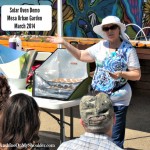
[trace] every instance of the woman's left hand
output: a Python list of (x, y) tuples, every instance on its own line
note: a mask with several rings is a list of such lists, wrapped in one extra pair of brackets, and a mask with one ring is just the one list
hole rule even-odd
[(108, 72), (110, 73), (109, 74), (112, 78), (117, 79), (120, 77), (121, 77), (122, 71), (117, 71), (113, 73)]
[(117, 71), (113, 73), (108, 72), (110, 73), (109, 74), (112, 78), (117, 79), (120, 77), (125, 78), (125, 79), (135, 81), (140, 80), (141, 76), (141, 70), (139, 69), (133, 69), (135, 70), (121, 71)]

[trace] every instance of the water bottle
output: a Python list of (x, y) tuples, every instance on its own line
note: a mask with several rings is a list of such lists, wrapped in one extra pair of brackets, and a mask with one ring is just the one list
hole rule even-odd
[(16, 49), (16, 38), (15, 37), (11, 37), (10, 39), (9, 37), (9, 47), (15, 49)]
[(16, 39), (16, 49), (18, 50), (22, 50), (22, 43), (21, 39), (17, 36)]

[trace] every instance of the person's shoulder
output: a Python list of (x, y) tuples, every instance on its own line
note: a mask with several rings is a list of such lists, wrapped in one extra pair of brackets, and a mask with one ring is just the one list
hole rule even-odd
[(107, 40), (101, 39), (101, 40), (92, 46), (99, 48), (108, 47), (109, 43), (108, 45), (109, 42)]
[(130, 41), (124, 40), (123, 43), (124, 46), (128, 48), (134, 48)]
[(77, 145), (79, 141), (78, 142), (78, 138), (74, 139), (64, 142), (59, 146), (57, 150), (62, 150), (69, 149), (67, 150), (71, 149), (70, 150), (74, 149), (74, 145)]
[(107, 144), (105, 148), (105, 146), (101, 147), (101, 146), (97, 149), (100, 150), (123, 150), (123, 149), (119, 147), (113, 143), (113, 144), (109, 146)]
[(107, 44), (108, 42), (108, 40), (102, 39), (97, 43), (102, 44)]
[(108, 137), (104, 139), (106, 140), (102, 140), (99, 145), (98, 150), (124, 150), (122, 149), (113, 142), (111, 138), (105, 135), (105, 137)]
[(126, 40), (124, 41), (123, 42), (121, 47), (124, 52), (128, 52), (129, 53), (133, 51), (135, 51), (135, 49), (131, 43), (132, 42)]

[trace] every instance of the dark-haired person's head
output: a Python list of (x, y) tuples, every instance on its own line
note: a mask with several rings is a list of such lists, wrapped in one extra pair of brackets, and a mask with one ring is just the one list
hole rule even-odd
[(6, 78), (3, 74), (0, 73), (0, 111), (2, 108), (3, 102), (7, 101), (5, 100), (8, 99), (11, 93), (11, 91), (10, 87)]
[(0, 142), (3, 144), (12, 143), (10, 144), (22, 143), (26, 143), (26, 144), (30, 143), (34, 143), (39, 140), (38, 133), (40, 125), (39, 112), (39, 108), (36, 102), (33, 97), (29, 96), (25, 94), (19, 93), (21, 94), (16, 94), (12, 96), (5, 102), (3, 107), (4, 109), (2, 114), (1, 123), (2, 123), (1, 138)]

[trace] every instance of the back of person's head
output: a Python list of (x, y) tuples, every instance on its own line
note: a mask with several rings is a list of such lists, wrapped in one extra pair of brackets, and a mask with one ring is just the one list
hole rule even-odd
[(114, 111), (111, 100), (110, 99), (108, 95), (104, 93), (99, 93), (98, 95), (94, 96), (85, 96), (81, 99), (80, 104), (80, 113), (81, 119), (83, 122), (84, 127), (87, 132), (98, 133), (104, 134), (108, 132), (112, 127), (114, 119)]
[(21, 94), (16, 94), (12, 96), (4, 103), (2, 116), (1, 120), (2, 126), (1, 133), (2, 131), (0, 143), (1, 142), (3, 144), (9, 143), (13, 144), (20, 143), (18, 144), (26, 143), (26, 144), (35, 142), (39, 139), (38, 134), (39, 129), (40, 125), (39, 112), (39, 108), (36, 102), (33, 97), (29, 96), (25, 94), (19, 93)]
[(6, 78), (3, 74), (0, 73), (0, 110), (3, 108), (1, 108), (3, 104), (4, 101), (5, 103), (6, 99), (8, 99), (11, 93), (11, 91), (10, 87)]

